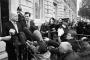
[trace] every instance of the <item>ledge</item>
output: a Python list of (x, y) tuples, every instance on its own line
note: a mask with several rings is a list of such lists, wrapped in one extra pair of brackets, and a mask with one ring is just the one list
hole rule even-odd
[(6, 50), (6, 43), (4, 41), (0, 41), (0, 52), (1, 52)]
[(1, 53), (0, 54), (0, 60), (7, 58), (8, 58), (8, 56), (7, 52), (3, 52)]

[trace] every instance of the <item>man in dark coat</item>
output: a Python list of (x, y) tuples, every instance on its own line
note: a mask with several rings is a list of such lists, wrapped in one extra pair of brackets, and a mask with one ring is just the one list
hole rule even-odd
[(7, 39), (9, 40), (4, 39), (2, 39), (6, 41), (6, 50), (8, 54), (8, 59), (11, 60), (17, 60), (17, 54), (15, 50), (16, 49), (15, 44), (15, 40), (18, 38), (14, 36), (18, 36), (19, 33), (22, 32), (22, 28), (21, 25), (16, 21), (18, 21), (18, 17), (16, 13), (12, 12), (11, 15), (11, 20), (5, 23), (3, 36), (5, 36), (2, 38), (6, 38), (6, 36), (12, 36), (8, 38)]
[(23, 26), (21, 27), (25, 27), (26, 26), (25, 19), (24, 14), (23, 16), (22, 8), (19, 6), (17, 9), (18, 18), (18, 22)]

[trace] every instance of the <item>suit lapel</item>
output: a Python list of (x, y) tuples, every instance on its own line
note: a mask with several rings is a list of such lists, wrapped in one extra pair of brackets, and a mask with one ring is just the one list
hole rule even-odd
[(18, 22), (17, 23), (18, 33), (20, 29), (20, 26)]
[(11, 25), (10, 25), (12, 29), (15, 29), (16, 34), (17, 32), (16, 30), (15, 27), (11, 21), (10, 22)]
[(20, 23), (18, 22), (17, 21), (18, 32), (22, 31), (22, 27)]
[(10, 27), (14, 29), (15, 29), (15, 28), (12, 22), (10, 20)]

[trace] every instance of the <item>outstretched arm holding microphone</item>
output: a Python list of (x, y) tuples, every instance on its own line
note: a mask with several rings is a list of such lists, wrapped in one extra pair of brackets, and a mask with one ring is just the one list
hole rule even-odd
[(10, 40), (11, 38), (11, 36), (6, 36), (4, 37), (0, 37), (0, 41), (6, 40)]
[(6, 40), (6, 41), (11, 39), (11, 36), (14, 35), (15, 35), (15, 30), (14, 29), (10, 29), (9, 32), (10, 35), (2, 37), (0, 37), (0, 41), (2, 41)]

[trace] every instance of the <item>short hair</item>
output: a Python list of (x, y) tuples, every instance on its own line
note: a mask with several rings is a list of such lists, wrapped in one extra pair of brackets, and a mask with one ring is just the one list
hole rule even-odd
[(69, 20), (69, 18), (65, 18), (61, 20), (64, 22), (68, 22)]
[(51, 17), (50, 20), (53, 19), (51, 20), (55, 21), (55, 18)]
[(19, 6), (17, 9), (17, 11), (22, 11), (22, 8)]
[(26, 14), (30, 14), (28, 15), (31, 16), (31, 13), (27, 12), (25, 12), (25, 16)]
[(55, 23), (55, 20), (52, 16), (49, 21), (49, 25), (51, 22), (52, 19)]
[(67, 34), (70, 33), (72, 37), (75, 37), (77, 33), (75, 30), (69, 30)]

